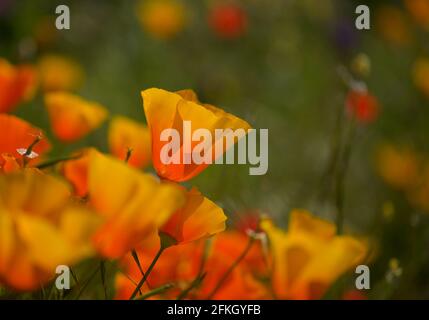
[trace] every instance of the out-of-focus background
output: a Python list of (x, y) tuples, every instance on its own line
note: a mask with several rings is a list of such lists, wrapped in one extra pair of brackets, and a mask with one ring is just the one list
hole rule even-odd
[[(294, 0), (114, 1), (0, 0), (0, 56), (16, 64), (35, 63), (41, 68), (54, 64), (62, 71), (56, 77), (70, 79), (73, 92), (105, 105), (112, 114), (123, 114), (139, 121), (145, 122), (140, 90), (157, 86), (172, 91), (188, 88), (194, 89), (202, 101), (215, 105), (247, 120), (253, 128), (269, 128), (269, 170), (265, 176), (249, 176), (247, 165), (211, 166), (187, 185), (197, 185), (204, 194), (223, 205), (232, 223), (241, 216), (257, 211), (271, 216), (281, 225), (286, 225), (288, 213), (293, 208), (305, 208), (322, 217), (335, 221), (339, 206), (343, 202), (346, 231), (374, 238), (378, 244), (372, 276), (374, 298), (429, 298), (429, 156), (429, 0), (350, 1), (338, 0)], [(40, 92), (36, 99), (17, 108), (14, 113), (46, 130), (54, 144), (52, 156), (62, 156), (89, 144), (107, 151), (107, 124), (79, 142), (67, 145), (57, 142), (49, 131), (48, 116), (43, 106), (43, 96)], [(352, 118), (346, 107), (352, 77), (354, 83), (364, 84), (378, 102), (379, 112), (371, 122)], [(355, 29), (355, 7), (366, 2), (371, 11), (371, 30)], [(68, 4), (71, 15), (71, 30), (55, 29), (55, 7), (60, 4)], [(419, 177), (417, 182), (407, 183), (413, 175)]]

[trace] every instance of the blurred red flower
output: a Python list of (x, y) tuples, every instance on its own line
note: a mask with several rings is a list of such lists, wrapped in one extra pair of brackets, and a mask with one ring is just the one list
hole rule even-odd
[(240, 7), (236, 5), (232, 4), (224, 4), (222, 5), (218, 5), (212, 8), (209, 18), (209, 23), (213, 30), (219, 37), (226, 38), (236, 38), (242, 36), (246, 32), (248, 24), (248, 18), (246, 12)]

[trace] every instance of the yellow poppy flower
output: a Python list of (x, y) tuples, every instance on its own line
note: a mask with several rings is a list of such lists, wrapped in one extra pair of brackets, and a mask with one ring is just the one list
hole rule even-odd
[(161, 230), (173, 238), (179, 243), (185, 243), (198, 240), (204, 238), (209, 237), (225, 230), (225, 222), (227, 218), (222, 209), (213, 202), (203, 196), (195, 187), (186, 193), (186, 204), (172, 215), (169, 219), (167, 223), (163, 226)]
[(93, 151), (90, 156), (89, 162), (88, 179), (89, 205), (106, 220), (94, 236), (95, 245), (101, 255), (111, 258), (117, 258), (137, 247), (146, 239), (153, 236), (174, 212), (185, 204), (185, 193), (179, 186), (169, 183), (160, 183), (156, 178), (149, 174), (144, 174), (129, 166), (123, 161), (112, 158)]
[[(161, 141), (161, 133), (167, 129), (174, 129), (181, 133), (183, 132), (183, 123), (188, 120), (192, 127), (191, 136), (197, 129), (206, 129), (210, 131), (212, 139), (211, 148), (212, 159), (214, 163), (215, 147), (216, 143), (215, 138), (215, 129), (243, 129), (246, 133), (250, 126), (247, 122), (218, 108), (207, 104), (203, 104), (199, 102), (195, 93), (191, 90), (183, 90), (175, 93), (155, 88), (144, 90), (141, 94), (143, 99), (145, 115), (151, 132), (152, 140), (152, 161), (158, 175), (163, 178), (174, 181), (186, 181), (197, 175), (206, 168), (209, 164), (196, 164), (193, 160), (188, 163), (181, 157), (180, 163), (175, 163), (165, 164), (161, 159), (161, 151), (168, 141)], [(182, 155), (184, 152), (184, 136), (177, 154)]]
[(150, 131), (146, 126), (128, 118), (121, 116), (116, 116), (111, 120), (108, 137), (109, 147), (111, 153), (118, 158), (123, 160), (126, 159), (128, 150), (132, 150), (131, 155), (127, 162), (129, 165), (139, 168), (147, 166), (150, 162), (151, 158), (151, 142)]
[(61, 181), (33, 169), (27, 169), (19, 172), (0, 176), (0, 281), (17, 290), (31, 290), (39, 288), (42, 284), (50, 280), (55, 273), (56, 267), (60, 265), (71, 265), (86, 257), (90, 256), (93, 252), (90, 240), (90, 236), (99, 223), (99, 218), (84, 208), (71, 203), (69, 199), (70, 194), (67, 185)]
[(93, 130), (100, 126), (102, 122), (107, 118), (108, 114), (106, 109), (98, 103), (85, 100), (77, 96), (64, 92), (53, 92), (45, 95), (45, 103), (48, 111), (53, 132), (58, 139), (64, 142), (73, 142), (83, 137)]
[(274, 226), (272, 222), (268, 220), (262, 221), (262, 228), (267, 234), (270, 241), (273, 263), (272, 285), (276, 295), (282, 299), (314, 299), (321, 298), (328, 288), (342, 275), (353, 267), (364, 261), (368, 250), (367, 245), (361, 241), (350, 236), (338, 236), (334, 225), (315, 217), (303, 210), (294, 210), (291, 214), (288, 231), (286, 232)]

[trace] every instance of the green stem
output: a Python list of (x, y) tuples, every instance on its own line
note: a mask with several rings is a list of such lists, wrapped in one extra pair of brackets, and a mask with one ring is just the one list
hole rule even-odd
[(61, 162), (62, 162), (79, 159), (82, 155), (81, 154), (79, 155), (71, 156), (67, 157), (63, 157), (56, 159), (50, 160), (42, 163), (37, 166), (38, 169), (44, 169), (55, 165)]
[(138, 255), (135, 249), (131, 251), (132, 256), (142, 276), (144, 276), (145, 273), (144, 272), (142, 268), (141, 264), (139, 260)]
[(352, 121), (344, 148), (343, 154), (343, 158), (338, 169), (336, 177), (336, 192), (335, 201), (337, 209), (337, 216), (336, 221), (337, 231), (338, 235), (343, 233), (345, 216), (344, 211), (345, 187), (345, 179), (350, 161), (352, 148), (356, 132), (356, 125), (354, 121)]
[(94, 271), (90, 276), (86, 282), (81, 288), (78, 293), (75, 299), (76, 300), (78, 300), (85, 290), (86, 288), (98, 272), (100, 268), (101, 267), (99, 267), (94, 270)]
[(216, 286), (208, 296), (207, 299), (209, 300), (213, 298), (213, 297), (222, 286), (232, 272), (235, 268), (246, 256), (250, 250), (255, 240), (255, 238), (253, 237), (249, 237), (249, 240), (244, 250), (240, 255), (234, 262), (226, 272), (217, 284)]
[(198, 287), (202, 282), (204, 279), (206, 275), (206, 273), (201, 273), (203, 274), (198, 274), (196, 278), (192, 281), (190, 285), (186, 288), (177, 296), (177, 300), (181, 300), (185, 298), (193, 289)]
[(106, 277), (106, 262), (105, 260), (101, 260), (100, 263), (100, 271), (101, 279), (104, 293), (104, 297), (107, 301), (107, 296), (108, 296), (107, 292)]
[(146, 281), (151, 272), (158, 260), (161, 255), (165, 249), (167, 247), (161, 246), (146, 272), (145, 272), (143, 277), (138, 284), (134, 291), (130, 297), (130, 300), (133, 300), (136, 296), (140, 290), (143, 285)]
[(137, 299), (140, 300), (144, 300), (155, 295), (157, 295), (162, 293), (170, 289), (174, 286), (172, 283), (168, 283), (155, 289), (148, 292), (142, 295)]

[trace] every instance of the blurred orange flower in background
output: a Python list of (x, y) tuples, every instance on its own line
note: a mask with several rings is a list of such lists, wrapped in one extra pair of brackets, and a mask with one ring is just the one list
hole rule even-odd
[(37, 82), (36, 72), (35, 72), (34, 68), (29, 65), (14, 66), (7, 61), (0, 58), (0, 113), (11, 112), (19, 103), (30, 100), (33, 96), (36, 88)]
[(158, 233), (159, 228), (167, 221), (169, 217), (185, 203), (185, 193), (180, 187), (170, 183), (161, 183), (151, 175), (142, 173), (131, 167), (124, 162), (94, 151), (90, 154), (88, 174), (88, 186), (89, 204), (98, 214), (104, 218), (104, 223), (96, 233), (94, 237), (94, 242), (98, 251), (102, 256), (110, 258), (119, 258), (131, 250), (138, 247), (142, 242)]
[(56, 267), (60, 265), (71, 265), (92, 254), (93, 250), (89, 238), (99, 222), (98, 217), (84, 208), (70, 203), (68, 186), (56, 178), (44, 174), (34, 169), (28, 169), (19, 172), (0, 176), (0, 282), (18, 290), (32, 290), (37, 289), (49, 280), (55, 273)]
[(79, 64), (70, 58), (59, 55), (48, 55), (42, 56), (38, 62), (37, 66), (40, 78), (41, 85), (44, 91), (72, 91), (78, 89), (83, 82), (84, 76), (84, 72)]
[(272, 286), (277, 297), (281, 299), (317, 299), (322, 298), (327, 289), (341, 276), (355, 266), (364, 262), (368, 251), (368, 244), (354, 237), (343, 235), (336, 235), (336, 227), (331, 223), (320, 219), (303, 210), (295, 210), (291, 212), (288, 231), (286, 232), (274, 226), (272, 222), (268, 220), (262, 221), (262, 229), (266, 231), (270, 242), (273, 264)]
[[(37, 163), (42, 155), (50, 150), (51, 146), (48, 140), (45, 138), (42, 130), (15, 116), (4, 114), (0, 114), (0, 125), (2, 137), (0, 140), (0, 172), (6, 172), (18, 169), (24, 166), (24, 157), (26, 165), (31, 165)], [(27, 156), (26, 153), (31, 145), (31, 152)]]
[(405, 7), (407, 8), (410, 13), (414, 18), (418, 24), (420, 24), (422, 28), (428, 30), (429, 26), (429, 1), (427, 0), (404, 0)]
[(190, 164), (185, 164), (182, 158), (183, 151), (183, 141), (181, 141), (180, 149), (177, 151), (181, 160), (179, 164), (164, 164), (161, 160), (161, 150), (168, 142), (160, 139), (163, 130), (173, 128), (182, 134), (184, 121), (190, 121), (192, 126), (192, 133), (201, 128), (207, 129), (211, 132), (212, 140), (212, 153), (214, 162), (215, 133), (215, 129), (243, 129), (246, 133), (250, 126), (247, 122), (216, 107), (207, 104), (203, 104), (199, 102), (195, 93), (191, 90), (183, 90), (175, 93), (155, 88), (143, 90), (141, 94), (143, 99), (144, 109), (148, 125), (151, 131), (152, 141), (152, 159), (153, 165), (160, 177), (173, 181), (179, 182), (188, 180), (202, 172), (209, 164), (195, 164), (192, 160)]
[(390, 43), (397, 46), (405, 46), (411, 43), (413, 37), (410, 28), (409, 22), (406, 16), (403, 11), (396, 7), (391, 5), (382, 5), (377, 9), (376, 14), (376, 25), (377, 29), (383, 38)]
[(175, 0), (151, 0), (147, 1), (140, 1), (137, 7), (137, 16), (143, 28), (154, 37), (162, 39), (170, 38), (175, 36), (184, 28), (186, 21), (186, 10), (182, 2)]
[(110, 152), (119, 159), (126, 160), (128, 151), (131, 151), (130, 157), (127, 161), (127, 163), (136, 168), (144, 168), (151, 162), (151, 141), (150, 130), (145, 125), (123, 116), (114, 116), (110, 123), (108, 138)]
[(429, 59), (425, 58), (420, 58), (415, 61), (412, 71), (412, 75), (414, 82), (414, 83), (419, 90), (429, 98)]
[(103, 121), (107, 118), (108, 112), (104, 107), (97, 103), (88, 101), (83, 99), (78, 96), (63, 92), (53, 92), (45, 95), (45, 104), (48, 111), (52, 130), (55, 136), (60, 140), (64, 142), (73, 142), (85, 136), (95, 129), (100, 126)]
[(419, 171), (421, 163), (418, 155), (410, 146), (397, 146), (389, 144), (385, 144), (378, 147), (376, 155), (376, 168), (378, 173), (385, 182), (395, 188), (401, 190), (406, 190), (415, 186), (419, 178), (420, 173)]

